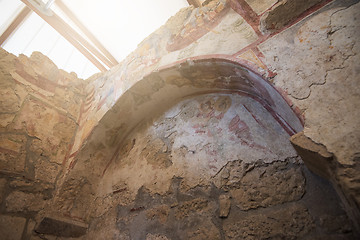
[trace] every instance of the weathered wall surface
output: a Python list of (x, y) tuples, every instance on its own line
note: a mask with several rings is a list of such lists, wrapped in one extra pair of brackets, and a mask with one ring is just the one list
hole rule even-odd
[[(353, 211), (359, 216), (359, 181), (358, 176), (359, 130), (358, 111), (355, 103), (359, 102), (358, 71), (357, 57), (358, 50), (358, 13), (359, 3), (355, 1), (303, 1), (299, 2), (293, 1), (268, 2), (260, 5), (257, 1), (238, 1), (212, 1), (206, 6), (195, 9), (191, 7), (182, 10), (162, 27), (142, 42), (136, 51), (127, 57), (121, 64), (105, 74), (90, 79), (87, 88), (87, 100), (81, 116), (79, 127), (67, 166), (71, 169), (79, 162), (99, 162), (100, 168), (82, 164), (74, 169), (71, 178), (85, 169), (91, 169), (98, 182), (111, 152), (120, 152), (114, 150), (135, 126), (116, 124), (130, 115), (131, 123), (136, 122), (132, 111), (118, 110), (115, 103), (120, 104), (133, 101), (137, 104), (152, 101), (152, 95), (140, 84), (150, 82), (152, 90), (162, 88), (162, 76), (158, 77), (151, 74), (181, 63), (191, 65), (202, 59), (218, 59), (237, 63), (262, 76), (279, 89), (293, 109), (305, 119), (305, 136), (316, 143), (324, 146), (334, 158), (331, 168), (332, 181), (339, 186), (338, 190), (350, 203), (349, 211)], [(167, 76), (179, 89), (175, 91), (162, 92), (163, 102), (172, 104), (170, 92), (191, 91), (184, 82), (184, 73), (180, 76)], [(151, 115), (153, 111), (157, 111), (156, 107), (148, 105), (143, 111)], [(93, 182), (84, 185), (94, 193)], [(63, 188), (66, 189), (84, 180), (73, 180), (72, 184)], [(121, 100), (128, 92), (133, 96)], [(141, 88), (132, 92), (135, 86)], [(200, 87), (192, 82), (195, 88)], [(137, 114), (138, 120), (143, 118)], [(110, 147), (111, 151), (104, 151)], [(229, 85), (234, 88), (238, 86)]]
[[(330, 185), (305, 170), (290, 143), (286, 132), (281, 126), (261, 104), (249, 97), (236, 94), (206, 94), (183, 100), (153, 122), (140, 124), (134, 133), (128, 136), (118, 157), (107, 167), (97, 191), (98, 196), (94, 203), (94, 218), (84, 239), (96, 239), (104, 237), (108, 239), (256, 239), (270, 238), (293, 239), (354, 239), (351, 224), (340, 204), (339, 200)], [(82, 211), (90, 211), (87, 204)]]
[[(31, 213), (25, 217), (32, 219), (40, 205), (13, 206), (6, 210), (12, 200), (25, 195), (33, 202), (40, 196), (51, 193), (55, 183), (58, 187), (53, 204), (47, 209), (47, 213), (68, 217), (63, 222), (46, 218), (37, 230), (65, 237), (83, 235), (84, 225), (73, 225), (73, 220), (80, 220), (91, 224), (86, 238), (153, 239), (210, 238), (219, 239), (298, 237), (305, 239), (352, 239), (354, 230), (340, 206), (331, 187), (303, 169), (288, 141), (278, 140), (285, 138), (283, 131), (290, 135), (303, 130), (295, 111), (305, 124), (304, 132), (296, 137), (306, 142), (292, 142), (307, 154), (301, 155), (312, 170), (329, 178), (340, 195), (353, 224), (360, 222), (359, 199), (359, 111), (356, 106), (359, 101), (358, 41), (359, 37), (359, 3), (355, 0), (294, 1), (215, 0), (200, 8), (190, 7), (182, 10), (162, 27), (147, 38), (121, 64), (104, 74), (99, 74), (87, 80), (86, 85), (69, 84), (70, 75), (60, 73), (46, 60), (41, 66), (22, 56), (5, 74), (6, 84), (0, 90), (8, 97), (0, 102), (3, 109), (1, 121), (3, 142), (7, 154), (2, 161), (6, 173), (0, 183), (4, 195), (1, 211), (7, 213), (2, 223), (10, 219), (14, 226), (26, 223), (32, 227), (35, 223), (22, 217), (22, 212)], [(187, 106), (193, 110), (189, 114), (199, 123), (195, 129), (181, 124), (176, 117), (171, 121), (166, 117)], [(26, 175), (50, 184), (50, 191), (34, 191), (36, 184), (28, 180), (12, 185), (13, 173)], [(226, 118), (217, 109), (226, 109), (227, 100), (219, 107), (215, 102), (227, 95), (243, 114), (234, 115), (234, 107), (226, 110), (232, 117)], [(63, 163), (66, 170), (65, 178), (60, 181), (41, 173), (44, 169), (59, 177), (59, 163)], [(258, 103), (252, 119), (241, 105), (249, 106), (230, 93), (248, 97), (250, 113)], [(167, 115), (161, 115), (185, 97), (199, 100), (180, 105)], [(199, 94), (210, 94), (208, 103), (201, 107)], [(182, 132), (179, 136), (166, 135), (167, 127)], [(51, 230), (60, 226), (68, 226), (66, 235)], [(219, 125), (228, 132), (220, 137), (216, 131)], [(13, 57), (6, 55), (1, 58), (4, 64), (13, 61)], [(277, 88), (289, 104), (289, 108), (273, 87)], [(201, 114), (212, 109), (221, 115)], [(274, 126), (261, 131), (260, 123)], [(279, 139), (271, 140), (271, 128)], [(227, 147), (218, 149), (218, 141)], [(279, 197), (272, 196), (269, 191), (278, 193)]]
[[(302, 130), (288, 118), (289, 114), (281, 114), (274, 106), (280, 101), (270, 96), (267, 84), (271, 84), (277, 88), (295, 112), (305, 120), (304, 136), (317, 144), (322, 144), (334, 157), (330, 167), (331, 179), (347, 206), (348, 212), (354, 211), (352, 218), (356, 224), (359, 210), (358, 169), (357, 156), (359, 151), (357, 111), (354, 102), (358, 102), (358, 73), (356, 59), (358, 48), (356, 42), (358, 38), (357, 1), (302, 1), (301, 6), (295, 1), (268, 2), (260, 5), (257, 1), (242, 1), (212, 1), (206, 6), (195, 9), (191, 7), (182, 10), (162, 27), (142, 42), (136, 51), (130, 55), (119, 65), (107, 73), (89, 79), (85, 91), (87, 96), (79, 121), (79, 125), (69, 158), (66, 162), (69, 174), (56, 199), (57, 211), (73, 218), (90, 221), (92, 213), (86, 208), (94, 202), (102, 201), (104, 205), (110, 204), (107, 199), (101, 200), (102, 194), (125, 189), (121, 184), (117, 190), (110, 183), (116, 174), (108, 175), (107, 169), (123, 174), (131, 184), (132, 189), (129, 194), (135, 196), (139, 187), (149, 184), (153, 179), (136, 177), (139, 173), (135, 170), (127, 171), (113, 165), (117, 157), (140, 142), (124, 144), (124, 140), (144, 121), (147, 122), (177, 102), (179, 98), (204, 92), (237, 90), (254, 96), (260, 96), (259, 101), (267, 103), (267, 110), (274, 116), (279, 116), (278, 121), (294, 131), (290, 135)], [(208, 61), (208, 66), (212, 61), (236, 63), (247, 68), (229, 74), (222, 72), (220, 67), (213, 68), (220, 74), (210, 73), (192, 66), (197, 66), (200, 61)], [(168, 189), (172, 175), (167, 176), (165, 171), (158, 171), (156, 176), (162, 175), (162, 193)], [(159, 155), (160, 165), (165, 166), (170, 164), (164, 153)], [(268, 81), (262, 87), (253, 80), (261, 76)], [(162, 71), (174, 67), (178, 73), (171, 72), (164, 75)], [(97, 191), (99, 184), (104, 187), (102, 192)], [(160, 141), (155, 141), (155, 145), (162, 145)], [(329, 168), (325, 165), (319, 165), (320, 168)], [(340, 100), (345, 107), (338, 106)], [(184, 175), (188, 171), (178, 170)], [(139, 164), (140, 170), (146, 166)], [(261, 149), (255, 155), (261, 155)], [(200, 183), (194, 179), (194, 185)]]
[[(85, 140), (104, 115), (128, 89), (145, 76), (153, 72), (178, 62), (189, 60), (214, 58), (227, 59), (237, 62), (274, 81), (274, 85), (286, 91), (283, 96), (289, 97), (294, 104), (294, 109), (298, 107), (308, 120), (307, 126), (313, 125), (314, 129), (310, 133), (310, 128), (306, 128), (306, 135), (327, 146), (331, 152), (335, 152), (335, 142), (344, 142), (330, 137), (324, 133), (332, 134), (334, 128), (329, 124), (322, 124), (322, 118), (326, 121), (335, 118), (324, 115), (334, 111), (327, 111), (327, 106), (320, 105), (325, 112), (321, 114), (316, 110), (304, 112), (312, 102), (313, 109), (317, 109), (318, 103), (311, 98), (322, 99), (318, 94), (309, 95), (310, 88), (323, 89), (324, 85), (324, 75), (332, 79), (331, 74), (327, 76), (330, 70), (333, 75), (348, 66), (354, 67), (352, 58), (346, 63), (341, 62), (356, 53), (357, 47), (353, 47), (357, 34), (356, 14), (348, 13), (339, 10), (352, 4), (357, 1), (345, 1), (333, 3), (321, 10), (322, 14), (312, 13), (324, 2), (314, 1), (301, 1), (301, 8), (298, 1), (269, 2), (261, 5), (256, 1), (211, 1), (209, 5), (196, 9), (188, 8), (181, 11), (166, 24), (142, 42), (136, 51), (126, 58), (120, 65), (104, 75), (93, 77), (87, 87), (88, 98), (82, 116), (79, 129), (69, 162), (70, 165)], [(338, 112), (337, 116), (349, 116), (345, 123), (348, 129), (336, 128), (341, 134), (335, 134), (340, 140), (340, 135), (349, 139), (355, 139), (359, 134), (355, 131), (356, 127), (351, 121), (356, 118), (343, 113), (348, 108), (336, 108), (337, 104), (327, 104), (335, 107)], [(357, 147), (350, 143), (340, 157), (345, 164)], [(290, 28), (283, 27), (288, 23), (292, 23), (299, 15), (303, 17), (311, 13), (311, 15)], [(273, 34), (259, 32), (259, 23), (269, 21), (267, 29)], [(341, 85), (334, 88), (351, 89), (350, 96), (356, 96), (357, 88)], [(317, 132), (320, 125), (328, 127), (323, 132), (322, 138)], [(277, 21), (278, 25), (270, 24), (278, 18), (287, 20), (281, 23)], [(324, 116), (314, 122), (310, 115)], [(338, 90), (339, 99), (348, 93)], [(347, 77), (356, 83), (356, 76)], [(349, 98), (345, 101), (353, 102), (357, 100)], [(349, 75), (357, 72), (348, 70)], [(354, 132), (351, 136), (346, 133)], [(297, 99), (306, 99), (298, 102)], [(334, 16), (330, 17), (335, 12)]]
[(359, 82), (359, 68), (358, 61), (360, 29), (358, 22), (360, 15), (360, 4), (347, 7), (335, 7), (310, 17), (308, 21), (300, 23), (261, 44), (260, 49), (263, 53), (267, 64), (278, 74), (273, 80), (275, 85), (287, 91), (293, 103), (305, 114), (306, 122), (304, 133), (316, 142), (324, 144), (328, 150), (336, 155), (339, 162), (343, 164), (354, 164), (354, 154), (359, 153), (360, 143), (359, 112), (356, 104), (360, 99), (360, 90), (357, 86)]
[[(286, 30), (261, 44), (259, 48), (264, 55), (264, 59), (271, 70), (276, 71), (277, 75), (273, 80), (275, 85), (286, 91), (294, 104), (300, 108), (306, 118), (305, 122), (304, 135), (316, 143), (324, 145), (329, 152), (334, 155), (335, 163), (331, 163), (331, 179), (341, 185), (347, 199), (352, 202), (351, 208), (359, 209), (360, 199), (359, 157), (360, 147), (360, 112), (356, 105), (360, 102), (359, 49), (360, 26), (358, 22), (360, 15), (360, 3), (349, 6), (335, 5), (326, 8), (320, 13), (316, 14)], [(318, 171), (328, 168), (322, 165)], [(359, 220), (360, 214), (356, 213)]]
[(143, 186), (156, 193), (163, 193), (168, 191), (172, 177), (184, 177), (183, 183), (190, 188), (204, 184), (208, 185), (210, 178), (214, 177), (228, 161), (240, 159), (247, 164), (253, 163), (261, 159), (262, 162), (267, 163), (293, 158), (297, 156), (288, 139), (288, 135), (275, 119), (257, 102), (248, 97), (236, 95), (224, 95), (214, 94), (201, 96), (184, 101), (177, 105), (161, 119), (156, 121), (143, 133), (133, 136), (126, 141), (118, 157), (108, 165), (98, 190), (104, 193), (112, 193), (115, 184), (126, 184), (131, 192), (135, 193)]
[(69, 152), (77, 126), (77, 121), (84, 96), (82, 93), (83, 81), (73, 75), (60, 70), (46, 57), (39, 53), (33, 53), (29, 59), (25, 56), (16, 57), (0, 48), (0, 235), (2, 239), (26, 239), (30, 237), (35, 226), (37, 214), (43, 211), (46, 205), (50, 204), (55, 188), (56, 183), (62, 174), (64, 160)]

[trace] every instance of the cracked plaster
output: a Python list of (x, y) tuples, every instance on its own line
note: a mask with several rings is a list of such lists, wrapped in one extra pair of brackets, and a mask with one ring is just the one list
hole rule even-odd
[(359, 39), (360, 27), (357, 20), (360, 16), (360, 3), (346, 7), (340, 7), (319, 13), (312, 16), (306, 21), (300, 22), (293, 28), (289, 29), (260, 45), (260, 49), (264, 53), (266, 62), (278, 75), (273, 79), (275, 85), (286, 90), (293, 103), (300, 108), (305, 116), (305, 134), (316, 142), (324, 144), (330, 152), (334, 153), (340, 163), (353, 165), (353, 158), (360, 148), (360, 131), (359, 113), (356, 103), (360, 103), (359, 80), (359, 44), (357, 39)]

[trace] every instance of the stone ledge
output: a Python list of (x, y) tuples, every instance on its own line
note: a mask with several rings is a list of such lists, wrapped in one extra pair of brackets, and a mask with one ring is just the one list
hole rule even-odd
[(324, 178), (329, 179), (331, 178), (332, 172), (330, 169), (332, 164), (333, 158), (333, 154), (329, 153), (324, 145), (316, 143), (311, 139), (304, 135), (303, 131), (291, 136), (290, 140), (295, 149), (304, 162), (307, 167), (313, 172)]
[(88, 225), (82, 222), (79, 222), (72, 219), (56, 217), (51, 216), (51, 217), (47, 216), (49, 217), (44, 217), (38, 226), (36, 227), (35, 232), (40, 234), (44, 234), (57, 236), (62, 237), (70, 237), (74, 238), (79, 237), (85, 234), (88, 228)]

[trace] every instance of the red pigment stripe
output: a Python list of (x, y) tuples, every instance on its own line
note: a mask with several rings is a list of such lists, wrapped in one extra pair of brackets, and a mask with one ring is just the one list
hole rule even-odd
[(245, 0), (230, 0), (230, 5), (232, 9), (238, 13), (241, 17), (245, 19), (245, 20), (253, 29), (259, 37), (263, 35), (262, 34), (259, 29), (260, 18), (259, 17), (255, 12), (248, 4)]

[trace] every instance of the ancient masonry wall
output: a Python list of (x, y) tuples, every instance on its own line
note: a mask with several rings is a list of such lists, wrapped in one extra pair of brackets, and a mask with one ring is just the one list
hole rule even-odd
[[(108, 239), (253, 239), (275, 237), (312, 239), (316, 238), (353, 239), (359, 218), (360, 192), (359, 182), (360, 114), (356, 103), (360, 102), (359, 73), (359, 23), (360, 3), (355, 0), (295, 1), (214, 0), (200, 8), (185, 8), (142, 42), (123, 62), (106, 73), (96, 75), (84, 82), (71, 75), (58, 70), (50, 61), (36, 53), (29, 59), (23, 56), (18, 59), (2, 51), (1, 92), (1, 153), (1, 227), (11, 222), (13, 231), (5, 233), (26, 239), (52, 238), (49, 234), (65, 237), (78, 237), (88, 231), (82, 239), (98, 239), (104, 236)], [(291, 140), (297, 151), (312, 171), (330, 180), (341, 198), (342, 206), (329, 184), (310, 173), (302, 164), (285, 138), (298, 132)], [(282, 112), (282, 102), (271, 94), (275, 87), (293, 110)], [(222, 68), (237, 65), (225, 73)], [(191, 144), (191, 139), (199, 139), (197, 145)], [(215, 150), (216, 141), (223, 147)], [(60, 226), (68, 231), (57, 232)], [(265, 84), (258, 84), (261, 76)]]
[[(87, 100), (81, 116), (80, 123), (67, 165), (71, 169), (75, 163), (78, 153), (85, 140), (89, 138), (94, 128), (125, 92), (149, 74), (183, 62), (189, 63), (201, 59), (221, 59), (236, 62), (264, 77), (278, 89), (293, 108), (305, 121), (304, 134), (314, 142), (325, 146), (330, 153), (334, 154), (337, 163), (344, 167), (358, 168), (359, 130), (358, 113), (356, 103), (359, 95), (357, 61), (359, 48), (357, 40), (359, 36), (358, 15), (359, 4), (355, 1), (265, 1), (213, 1), (206, 6), (195, 9), (190, 7), (182, 10), (162, 27), (142, 42), (137, 49), (124, 60), (121, 64), (105, 74), (93, 77), (87, 87)], [(105, 130), (112, 131), (111, 126), (107, 126)], [(136, 96), (144, 100), (146, 96)], [(356, 177), (350, 173), (345, 175)]]
[(70, 74), (58, 69), (48, 58), (39, 53), (33, 53), (30, 58), (22, 55), (17, 57), (0, 49), (0, 205), (0, 239), (26, 239), (30, 237), (35, 226), (37, 216), (44, 211), (46, 205), (50, 204), (57, 182), (62, 174), (70, 147), (73, 143), (75, 134), (78, 124), (80, 109), (85, 97), (82, 91), (83, 87), (83, 80), (77, 78), (75, 74)]
[[(82, 115), (79, 130), (67, 164), (70, 169), (94, 155), (93, 161), (100, 165), (99, 169), (104, 169), (108, 163), (108, 156), (100, 151), (105, 148), (107, 153), (114, 153), (120, 139), (130, 132), (125, 125), (116, 125), (114, 119), (122, 119), (132, 115), (130, 113), (142, 107), (151, 114), (152, 108), (142, 103), (152, 100), (147, 89), (141, 86), (148, 81), (153, 83), (152, 89), (158, 89), (161, 82), (166, 80), (176, 85), (179, 78), (191, 82), (188, 75), (162, 76), (150, 81), (152, 74), (168, 68), (196, 65), (197, 61), (216, 59), (237, 63), (260, 75), (275, 87), (304, 122), (303, 140), (292, 140), (298, 148), (307, 150), (307, 146), (313, 145), (324, 148), (324, 155), (313, 148), (310, 153), (317, 152), (324, 160), (319, 164), (310, 162), (315, 157), (303, 158), (312, 170), (332, 181), (353, 219), (359, 219), (359, 160), (360, 138), (358, 117), (359, 113), (356, 104), (359, 100), (358, 47), (359, 31), (358, 17), (359, 1), (265, 1), (232, 1), (210, 1), (208, 5), (194, 9), (190, 7), (182, 10), (162, 27), (142, 42), (134, 53), (128, 56), (120, 65), (103, 75), (93, 77), (87, 87), (88, 99), (86, 111)], [(130, 110), (122, 111), (117, 108), (118, 100), (129, 92), (136, 105)], [(184, 90), (186, 85), (180, 82), (172, 93)], [(102, 173), (96, 169), (94, 175), (97, 183)], [(135, 85), (141, 89), (131, 93)], [(90, 149), (99, 150), (95, 155)], [(127, 96), (123, 102), (131, 101)], [(103, 131), (104, 135), (95, 134)], [(81, 144), (86, 140), (86, 145)], [(78, 166), (80, 170), (84, 167)]]
[(235, 94), (224, 94), (214, 93), (193, 97), (182, 101), (156, 119), (150, 126), (146, 123), (137, 127), (137, 131), (129, 136), (118, 156), (108, 167), (98, 187), (99, 196), (94, 203), (93, 220), (84, 239), (98, 239), (105, 236), (106, 239), (270, 239), (276, 238), (289, 239), (350, 239), (354, 238), (351, 223), (342, 208), (335, 192), (328, 183), (311, 174), (303, 165), (288, 140), (289, 135), (262, 105), (251, 98)]

